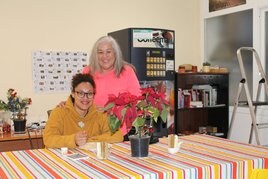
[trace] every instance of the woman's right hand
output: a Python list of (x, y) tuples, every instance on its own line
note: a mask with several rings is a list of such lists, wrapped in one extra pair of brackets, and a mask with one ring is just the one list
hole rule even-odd
[(86, 144), (87, 140), (87, 135), (86, 131), (81, 131), (75, 134), (75, 143), (77, 146), (81, 146), (85, 144)]
[(66, 104), (66, 101), (61, 101), (57, 106), (57, 107), (64, 108)]

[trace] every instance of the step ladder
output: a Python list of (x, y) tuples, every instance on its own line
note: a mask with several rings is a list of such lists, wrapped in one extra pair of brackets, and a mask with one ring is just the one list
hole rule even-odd
[[(246, 106), (249, 108), (251, 119), (252, 119), (249, 139), (249, 143), (252, 143), (252, 139), (253, 133), (254, 133), (257, 145), (261, 145), (260, 144), (258, 129), (264, 128), (268, 128), (268, 123), (261, 123), (257, 122), (256, 118), (257, 110), (257, 106), (259, 106), (268, 105), (268, 102), (262, 101), (259, 100), (261, 91), (261, 88), (264, 87), (264, 91), (266, 96), (268, 96), (268, 88), (266, 76), (264, 72), (263, 68), (261, 64), (260, 59), (256, 50), (251, 47), (242, 47), (237, 50), (237, 55), (241, 73), (242, 77), (239, 84), (238, 90), (236, 95), (235, 102), (230, 124), (229, 132), (227, 137), (230, 139), (231, 133), (233, 130), (233, 125), (235, 118), (236, 113), (238, 106)], [(254, 55), (258, 69), (259, 74), (261, 78), (260, 79), (258, 85), (256, 97), (256, 101), (253, 101), (250, 94), (248, 85), (248, 81), (247, 79), (241, 52), (243, 51), (251, 51)], [(243, 88), (244, 88), (246, 95), (247, 100), (245, 101), (240, 101), (240, 96)]]

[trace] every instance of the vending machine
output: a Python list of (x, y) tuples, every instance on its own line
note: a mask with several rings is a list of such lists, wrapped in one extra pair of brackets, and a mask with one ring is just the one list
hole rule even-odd
[(158, 120), (158, 123), (154, 125), (155, 130), (154, 135), (160, 137), (168, 135), (170, 133), (174, 133), (174, 89), (175, 67), (175, 32), (172, 30), (163, 29), (147, 28), (129, 28), (107, 33), (111, 36), (116, 39), (120, 46), (122, 50), (125, 60), (135, 66), (136, 70), (137, 76), (142, 87), (152, 86), (156, 88), (161, 91), (165, 92), (167, 100), (170, 102), (170, 108), (168, 116), (167, 123), (162, 123), (162, 120)]

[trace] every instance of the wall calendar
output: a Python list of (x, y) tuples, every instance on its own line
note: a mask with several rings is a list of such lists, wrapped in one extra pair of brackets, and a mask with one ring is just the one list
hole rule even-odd
[(33, 84), (34, 92), (40, 93), (59, 92), (70, 92), (71, 86), (71, 81), (74, 74), (82, 72), (83, 68), (88, 64), (88, 54), (83, 52), (56, 52), (52, 51), (48, 52), (42, 51), (36, 51), (32, 53), (33, 77)]

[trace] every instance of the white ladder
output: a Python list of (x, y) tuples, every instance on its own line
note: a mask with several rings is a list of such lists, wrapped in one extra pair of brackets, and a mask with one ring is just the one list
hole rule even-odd
[[(256, 142), (259, 146), (260, 145), (260, 141), (259, 136), (258, 129), (268, 127), (268, 123), (258, 123), (256, 119), (257, 107), (257, 106), (268, 105), (268, 102), (263, 101), (259, 101), (261, 89), (263, 85), (265, 90), (265, 95), (268, 96), (268, 88), (266, 76), (262, 67), (259, 56), (255, 49), (251, 47), (242, 47), (237, 50), (237, 55), (240, 68), (241, 72), (242, 78), (240, 81), (239, 86), (235, 100), (235, 102), (232, 115), (231, 120), (229, 131), (227, 136), (229, 139), (233, 130), (233, 124), (238, 106), (247, 106), (249, 107), (250, 115), (252, 120), (251, 123), (251, 127), (249, 139), (249, 143), (252, 143), (252, 139), (253, 133), (254, 131)], [(248, 85), (248, 81), (247, 79), (243, 61), (242, 58), (241, 51), (251, 51), (254, 55), (258, 69), (259, 74), (261, 78), (259, 82), (257, 90), (256, 101), (253, 101), (250, 94)], [(239, 100), (241, 93), (243, 87), (244, 87), (246, 95), (247, 101), (241, 101)]]

